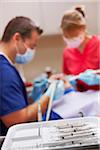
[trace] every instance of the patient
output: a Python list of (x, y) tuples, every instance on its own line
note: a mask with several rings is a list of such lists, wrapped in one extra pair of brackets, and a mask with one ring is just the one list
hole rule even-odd
[[(54, 97), (54, 99), (52, 109), (50, 117), (50, 120), (71, 118), (80, 117), (94, 116), (98, 116), (100, 115), (100, 111), (99, 110), (100, 104), (98, 100), (98, 97), (99, 91), (94, 89), (90, 90), (90, 89), (86, 92), (81, 92), (75, 91), (75, 90), (68, 81), (65, 76), (61, 75), (55, 75), (51, 77), (52, 82), (55, 82), (55, 80), (59, 80), (58, 87), (57, 85), (56, 91)], [(52, 89), (52, 83), (45, 94), (47, 96), (51, 97)], [(94, 82), (94, 83), (91, 82), (91, 85), (94, 84), (95, 82), (99, 77), (100, 80), (100, 75)], [(94, 76), (91, 76), (91, 80), (92, 82), (92, 77), (94, 80)], [(45, 119), (47, 114), (44, 115), (44, 121)], [(98, 83), (99, 85), (99, 82)]]

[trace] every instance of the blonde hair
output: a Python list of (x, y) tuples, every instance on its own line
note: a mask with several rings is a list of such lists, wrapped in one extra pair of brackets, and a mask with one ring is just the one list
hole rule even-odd
[(78, 6), (73, 9), (69, 11), (65, 12), (65, 13), (62, 18), (61, 25), (62, 30), (66, 30), (66, 31), (70, 30), (79, 29), (81, 27), (85, 27), (86, 26), (86, 22), (84, 8), (83, 6)]

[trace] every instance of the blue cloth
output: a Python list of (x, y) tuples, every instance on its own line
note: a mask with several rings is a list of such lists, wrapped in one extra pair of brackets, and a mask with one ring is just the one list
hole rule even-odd
[[(49, 120), (55, 120), (64, 119), (62, 117), (53, 111), (51, 110), (50, 116)], [(47, 112), (46, 112), (43, 117), (43, 121), (46, 121), (46, 118)]]
[(75, 88), (71, 87), (73, 88), (66, 89), (64, 92), (64, 95), (69, 93), (73, 91), (76, 91)]
[[(18, 72), (14, 66), (10, 64), (6, 58), (2, 55), (0, 55), (0, 115), (1, 117), (7, 115), (11, 113), (19, 110), (25, 108), (28, 104), (27, 100), (27, 96), (24, 84)], [(0, 119), (0, 123), (1, 135), (7, 134), (6, 133), (7, 129), (1, 120)]]

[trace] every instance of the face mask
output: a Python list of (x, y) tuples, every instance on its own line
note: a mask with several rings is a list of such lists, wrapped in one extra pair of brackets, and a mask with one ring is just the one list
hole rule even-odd
[(16, 63), (21, 64), (25, 64), (29, 62), (34, 58), (36, 50), (35, 49), (27, 48), (26, 53), (22, 55), (23, 54), (17, 54), (16, 57)]
[(63, 37), (64, 41), (68, 47), (69, 48), (77, 48), (81, 45), (84, 40), (84, 35), (81, 35), (73, 39), (68, 39), (64, 37), (64, 39)]

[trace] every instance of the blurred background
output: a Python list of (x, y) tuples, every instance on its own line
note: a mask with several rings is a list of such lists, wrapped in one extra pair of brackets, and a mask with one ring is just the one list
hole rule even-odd
[[(86, 10), (86, 16), (88, 27), (88, 33), (100, 35), (100, 0), (0, 0), (0, 37), (1, 37), (6, 24), (7, 24), (9, 20), (16, 16), (25, 16), (29, 17), (33, 20), (42, 28), (43, 28), (44, 32), (38, 44), (37, 48), (36, 57), (29, 64), (25, 65), (23, 65), (23, 69), (25, 77), (27, 81), (31, 81), (45, 70), (46, 66), (50, 66), (55, 72), (61, 72), (62, 64), (62, 53), (65, 45), (64, 44), (60, 27), (61, 18), (62, 18), (64, 12), (70, 9), (74, 6), (80, 5), (84, 5)], [(18, 69), (20, 66), (17, 65)]]

